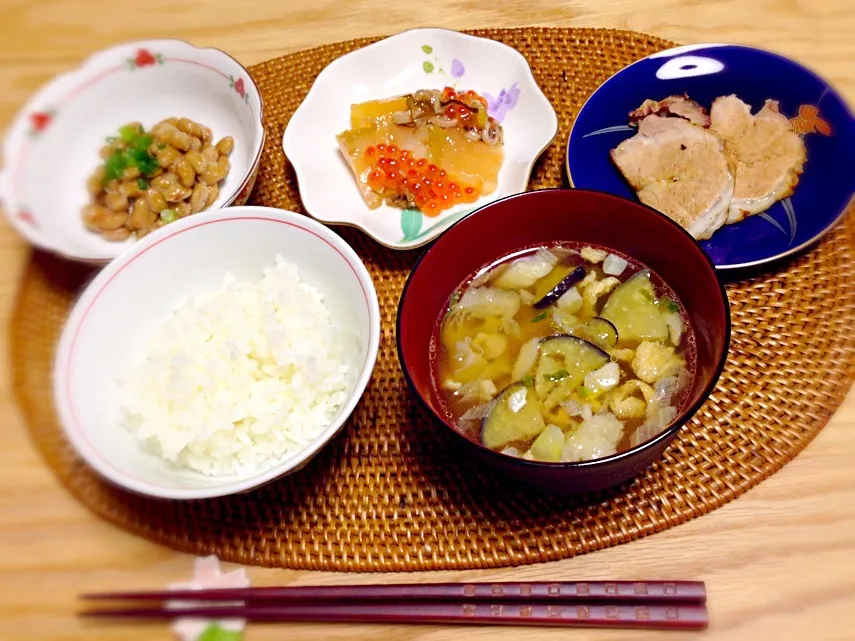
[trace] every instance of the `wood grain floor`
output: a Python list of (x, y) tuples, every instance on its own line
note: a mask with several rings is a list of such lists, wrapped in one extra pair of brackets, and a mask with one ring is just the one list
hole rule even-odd
[[(855, 12), (850, 0), (605, 0), (477, 2), (473, 0), (438, 0), (428, 4), (323, 0), (313, 2), (238, 0), (220, 4), (198, 0), (112, 0), (1, 0), (0, 7), (0, 122), (4, 127), (31, 94), (52, 76), (73, 67), (92, 51), (125, 40), (153, 37), (177, 37), (227, 50), (246, 65), (326, 42), (429, 26), (457, 28), (537, 25), (612, 27), (643, 31), (681, 42), (724, 41), (759, 45), (795, 56), (825, 76), (855, 104)], [(773, 478), (719, 511), (643, 540), (561, 562), (500, 571), (358, 577), (353, 575), (249, 569), (255, 584), (337, 583), (361, 580), (411, 581), (588, 578), (692, 578), (707, 581), (712, 624), (704, 640), (845, 641), (855, 638), (855, 396), (851, 394), (832, 422), (806, 451)], [(84, 625), (73, 618), (76, 593), (95, 589), (158, 587), (188, 577), (193, 559), (135, 538), (94, 518), (60, 487), (31, 445), (11, 400), (8, 365), (0, 377), (0, 639), (126, 641), (171, 638), (165, 626)], [(287, 638), (292, 640), (383, 639), (442, 641), (461, 638), (502, 639), (520, 635), (533, 640), (570, 639), (644, 641), (663, 638), (656, 633), (472, 629), (432, 627), (300, 625), (252, 628), (246, 636), (250, 641)], [(0, 318), (7, 323), (28, 249), (3, 221), (0, 226)], [(675, 641), (700, 635), (669, 634)], [(1, 355), (8, 362), (6, 342)]]

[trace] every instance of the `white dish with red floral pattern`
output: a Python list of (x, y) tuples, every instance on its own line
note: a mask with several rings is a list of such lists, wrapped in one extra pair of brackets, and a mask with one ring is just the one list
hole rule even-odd
[(74, 260), (105, 263), (120, 254), (136, 241), (111, 242), (85, 228), (80, 211), (90, 201), (85, 181), (102, 161), (98, 154), (107, 137), (115, 134), (120, 126), (137, 120), (147, 128), (168, 117), (185, 117), (210, 127), (216, 139), (231, 135), (235, 142), (230, 158), (231, 169), (221, 185), (218, 198), (209, 209), (244, 204), (254, 185), (265, 137), (262, 121), (263, 104), (258, 89), (245, 68), (223, 51), (199, 48), (179, 40), (151, 40), (126, 43), (96, 53), (75, 70), (55, 78), (30, 99), (14, 120), (3, 143), (3, 166), (0, 175), (0, 201), (11, 224), (33, 245)]

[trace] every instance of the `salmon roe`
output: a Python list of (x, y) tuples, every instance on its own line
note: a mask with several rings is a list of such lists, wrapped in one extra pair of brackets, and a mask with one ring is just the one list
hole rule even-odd
[(478, 199), (478, 191), (472, 186), (457, 182), (448, 177), (446, 171), (422, 158), (413, 158), (411, 153), (396, 146), (381, 143), (375, 146), (368, 146), (362, 154), (369, 169), (367, 180), (368, 186), (374, 191), (385, 195), (403, 195), (427, 216), (435, 216), (447, 209), (461, 203), (472, 203)]

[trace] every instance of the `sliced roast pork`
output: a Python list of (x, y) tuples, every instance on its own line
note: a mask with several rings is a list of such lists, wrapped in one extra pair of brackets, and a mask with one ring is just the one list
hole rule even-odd
[(778, 112), (778, 102), (769, 99), (756, 115), (752, 115), (750, 106), (734, 95), (718, 97), (713, 103), (710, 110), (711, 130), (723, 140), (726, 154), (735, 179), (733, 198), (730, 204), (727, 220), (728, 224), (741, 221), (747, 216), (764, 211), (777, 201), (790, 195), (799, 181), (806, 159), (806, 149), (803, 139), (793, 132), (787, 118)]
[(674, 116), (683, 118), (695, 124), (705, 127), (710, 126), (710, 118), (703, 106), (686, 96), (671, 95), (659, 101), (649, 99), (645, 100), (640, 107), (629, 113), (630, 123), (636, 124), (649, 115), (654, 114), (662, 116)]
[(653, 113), (640, 120), (638, 133), (623, 142), (611, 152), (612, 159), (635, 191), (642, 202), (662, 212), (686, 229), (696, 240), (707, 239), (725, 223), (734, 190), (734, 178), (729, 169), (722, 141), (708, 129), (680, 117), (663, 117)]

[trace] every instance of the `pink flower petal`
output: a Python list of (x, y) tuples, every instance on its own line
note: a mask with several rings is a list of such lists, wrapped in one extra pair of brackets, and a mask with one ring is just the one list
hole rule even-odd
[[(193, 580), (189, 582), (171, 584), (168, 588), (173, 590), (184, 589), (194, 589), (199, 590), (206, 589), (239, 588), (249, 587), (251, 583), (248, 578), (243, 567), (227, 573), (223, 573), (219, 560), (216, 556), (196, 557)], [(209, 620), (193, 618), (180, 618), (173, 621), (171, 628), (181, 641), (195, 641), (209, 625)], [(232, 631), (242, 631), (246, 623), (243, 619), (229, 619), (216, 622), (222, 627)], [(169, 601), (166, 606), (177, 609), (194, 605), (191, 601)]]

